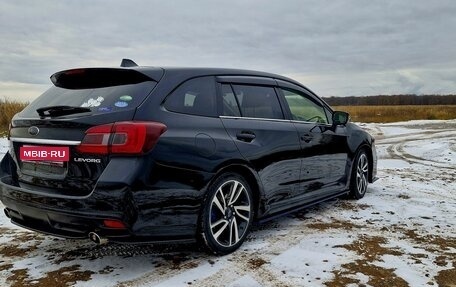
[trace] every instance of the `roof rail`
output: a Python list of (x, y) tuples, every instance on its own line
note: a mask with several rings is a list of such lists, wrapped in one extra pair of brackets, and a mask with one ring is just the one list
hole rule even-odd
[(120, 67), (134, 67), (138, 66), (134, 61), (130, 59), (127, 59), (123, 58), (121, 62)]

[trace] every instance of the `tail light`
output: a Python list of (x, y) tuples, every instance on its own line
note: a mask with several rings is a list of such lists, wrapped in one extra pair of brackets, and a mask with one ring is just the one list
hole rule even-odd
[(156, 122), (118, 122), (114, 123), (96, 126), (92, 127), (87, 130), (84, 138), (79, 146), (77, 146), (77, 151), (81, 153), (98, 154), (142, 154), (147, 152), (153, 148), (161, 135), (165, 132), (167, 128), (164, 124)]

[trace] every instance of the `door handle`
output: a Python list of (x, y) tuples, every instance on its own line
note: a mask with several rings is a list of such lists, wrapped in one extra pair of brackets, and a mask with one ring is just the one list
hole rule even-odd
[(241, 132), (236, 134), (237, 139), (245, 142), (249, 142), (253, 141), (256, 137), (254, 133), (250, 131), (243, 131)]
[(305, 135), (301, 135), (300, 139), (306, 143), (310, 143), (312, 140), (313, 136), (310, 134), (303, 134)]

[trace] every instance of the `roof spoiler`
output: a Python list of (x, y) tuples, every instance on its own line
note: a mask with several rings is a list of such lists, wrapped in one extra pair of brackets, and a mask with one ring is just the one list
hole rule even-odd
[(134, 61), (130, 59), (125, 59), (124, 57), (121, 62), (120, 67), (136, 67), (138, 66)]
[(133, 69), (109, 68), (84, 68), (80, 69), (74, 69), (57, 72), (51, 76), (51, 81), (55, 86), (68, 89), (90, 89), (114, 86), (123, 85), (135, 84), (151, 80), (153, 79), (144, 74)]

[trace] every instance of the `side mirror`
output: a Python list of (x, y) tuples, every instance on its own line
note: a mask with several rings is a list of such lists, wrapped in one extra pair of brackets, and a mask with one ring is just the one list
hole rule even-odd
[(333, 119), (333, 124), (334, 126), (341, 125), (346, 125), (349, 119), (349, 115), (347, 112), (339, 111), (335, 111), (333, 114), (332, 121)]

